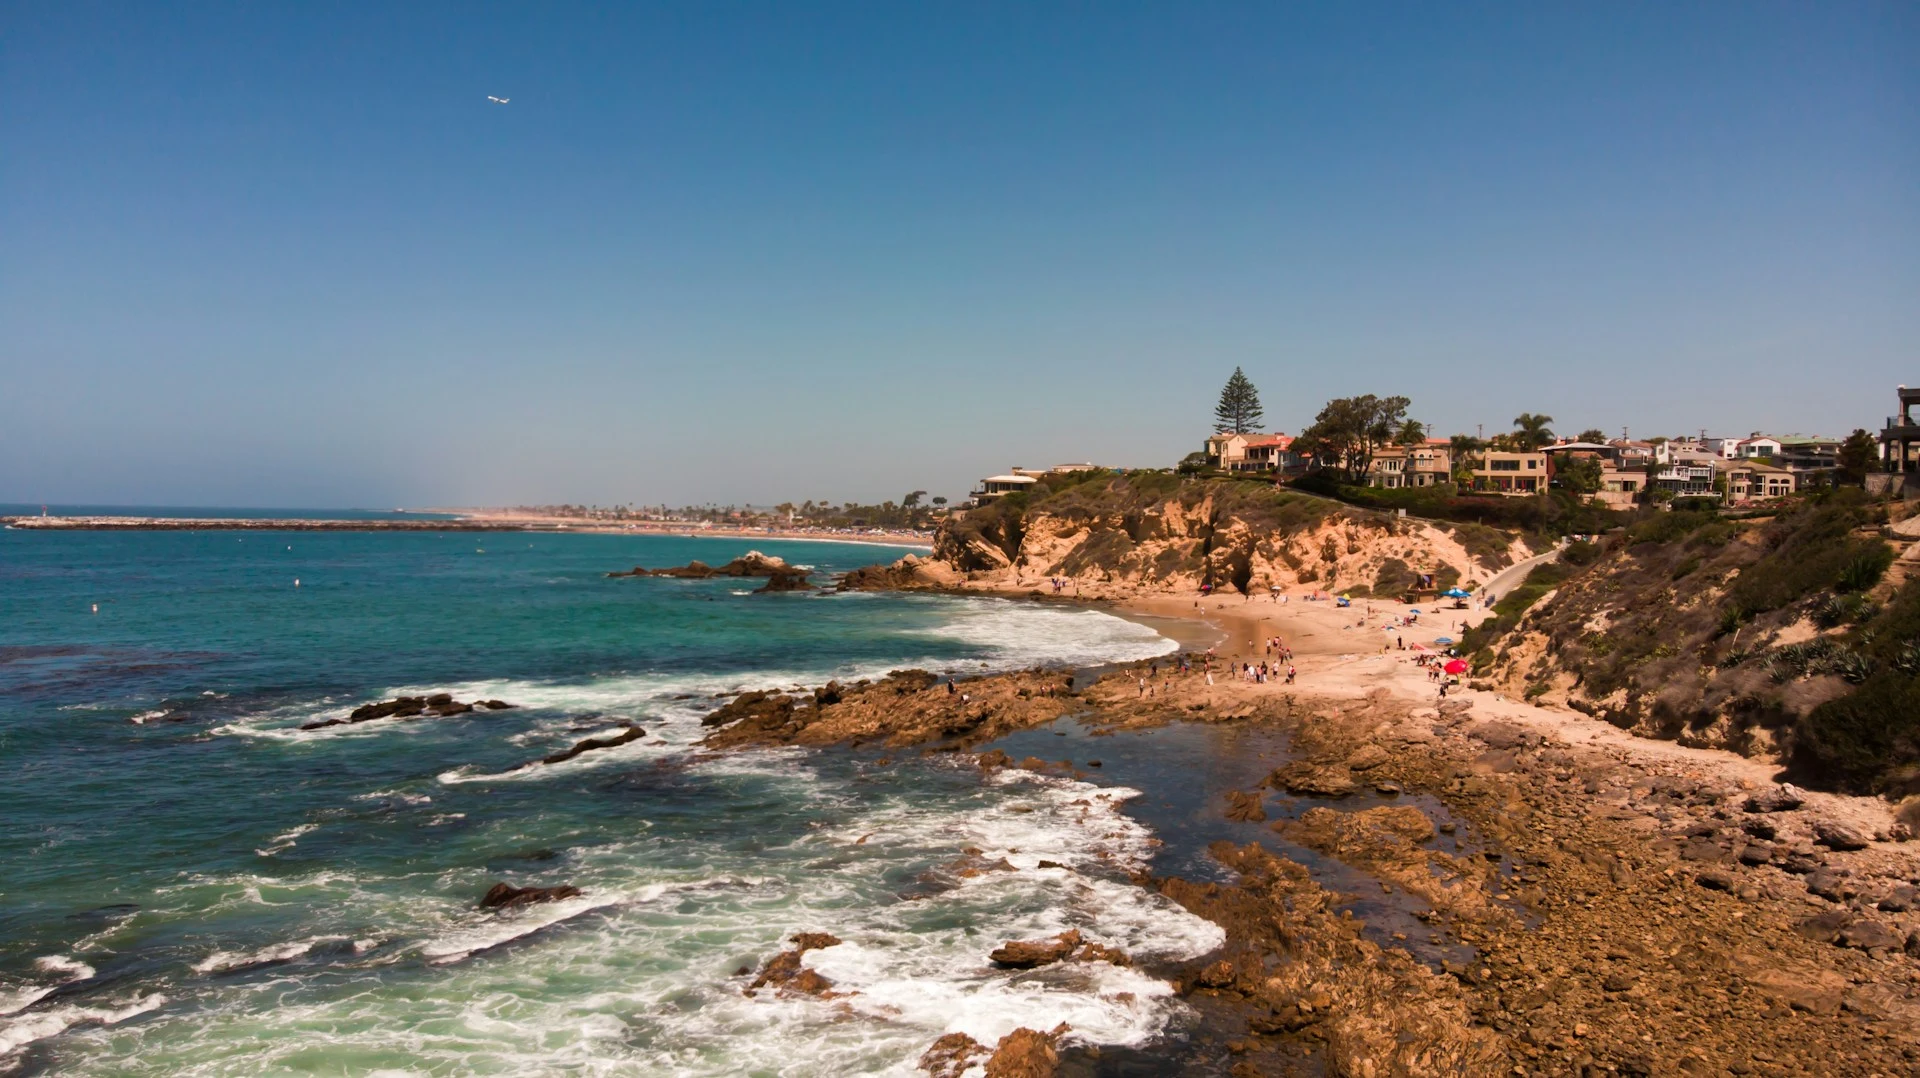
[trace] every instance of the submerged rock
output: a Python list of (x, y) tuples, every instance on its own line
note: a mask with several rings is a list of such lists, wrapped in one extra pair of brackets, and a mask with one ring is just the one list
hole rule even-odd
[(646, 731), (638, 726), (630, 726), (619, 734), (611, 737), (585, 739), (566, 749), (545, 756), (538, 762), (545, 764), (556, 764), (573, 758), (587, 752), (613, 747), (633, 742), (646, 736)]
[(492, 886), (480, 899), (480, 907), (487, 909), (508, 909), (536, 903), (553, 901), (580, 896), (583, 892), (578, 887), (567, 885), (541, 888), (537, 887), (518, 888), (501, 881)]
[(1300, 761), (1274, 771), (1268, 778), (1269, 785), (1293, 795), (1326, 798), (1343, 798), (1353, 793), (1356, 785), (1347, 767), (1342, 764), (1323, 765)]

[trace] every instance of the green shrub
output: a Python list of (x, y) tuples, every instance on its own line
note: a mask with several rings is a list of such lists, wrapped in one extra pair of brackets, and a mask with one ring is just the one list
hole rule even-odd
[(1599, 543), (1584, 541), (1576, 541), (1568, 544), (1561, 551), (1561, 561), (1579, 567), (1589, 566), (1598, 561), (1604, 551)]
[(1843, 591), (1856, 592), (1868, 590), (1877, 584), (1894, 559), (1894, 551), (1889, 544), (1867, 541), (1872, 544), (1861, 550), (1842, 566), (1837, 586)]
[(1855, 793), (1876, 793), (1891, 770), (1920, 758), (1920, 679), (1882, 671), (1848, 695), (1819, 705), (1794, 726), (1789, 744), (1789, 769), (1798, 780), (1810, 785), (1831, 786)]

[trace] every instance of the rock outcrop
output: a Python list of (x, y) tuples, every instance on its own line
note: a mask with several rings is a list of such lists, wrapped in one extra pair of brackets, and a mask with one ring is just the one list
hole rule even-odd
[(764, 592), (799, 591), (812, 589), (807, 571), (791, 566), (781, 558), (756, 551), (749, 552), (718, 567), (696, 560), (684, 566), (649, 570), (637, 565), (630, 570), (606, 573), (609, 578), (636, 577), (663, 577), (685, 579), (739, 578), (765, 578), (768, 582), (756, 591)]
[(840, 945), (843, 941), (827, 933), (803, 933), (789, 937), (795, 947), (781, 952), (766, 962), (754, 980), (743, 992), (751, 997), (764, 988), (772, 988), (784, 993), (797, 993), (829, 999), (836, 994), (831, 991), (833, 981), (802, 965), (802, 959), (807, 951)]
[(567, 748), (522, 765), (521, 768), (530, 767), (537, 763), (550, 765), (567, 761), (584, 753), (631, 743), (646, 737), (646, 730), (630, 724), (618, 734), (605, 737), (584, 739)]
[(301, 730), (315, 730), (388, 718), (411, 719), (426, 717), (441, 717), (485, 711), (512, 709), (515, 705), (495, 699), (468, 703), (455, 700), (450, 694), (441, 693), (422, 697), (405, 696), (357, 707), (345, 717), (314, 721), (300, 726)]

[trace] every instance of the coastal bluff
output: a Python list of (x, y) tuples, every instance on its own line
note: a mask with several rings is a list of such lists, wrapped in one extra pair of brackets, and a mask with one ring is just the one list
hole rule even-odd
[(1023, 592), (1059, 579), (1080, 596), (1106, 597), (1142, 591), (1267, 593), (1269, 589), (1383, 597), (1402, 597), (1426, 579), (1430, 589), (1488, 581), (1500, 571), (1537, 553), (1525, 538), (1482, 525), (1404, 518), (1250, 480), (1185, 480), (1159, 472), (1101, 478), (1024, 500), (1006, 498), (953, 517), (939, 529), (932, 554), (853, 571), (840, 582), (844, 590), (972, 589)]

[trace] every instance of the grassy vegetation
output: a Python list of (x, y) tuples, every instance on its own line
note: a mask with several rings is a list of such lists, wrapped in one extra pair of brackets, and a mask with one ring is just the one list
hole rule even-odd
[[(1892, 558), (1892, 547), (1872, 534), (1879, 511), (1856, 493), (1838, 491), (1786, 507), (1764, 520), (1736, 521), (1710, 511), (1682, 510), (1642, 517), (1597, 545), (1571, 549), (1556, 570), (1562, 578), (1537, 573), (1496, 604), (1495, 616), (1462, 638), (1478, 668), (1499, 670), (1521, 627), (1545, 635), (1544, 665), (1507, 671), (1532, 690), (1556, 673), (1571, 675), (1574, 701), (1584, 710), (1652, 737), (1698, 737), (1734, 748), (1760, 743), (1756, 730), (1770, 730), (1797, 782), (1821, 788), (1920, 793), (1920, 582), (1911, 583), (1883, 605), (1875, 588)], [(1773, 643), (1789, 626), (1799, 626), (1786, 646)], [(1557, 596), (1543, 605), (1539, 597), (1557, 584)], [(1825, 632), (1807, 640), (1805, 623)]]

